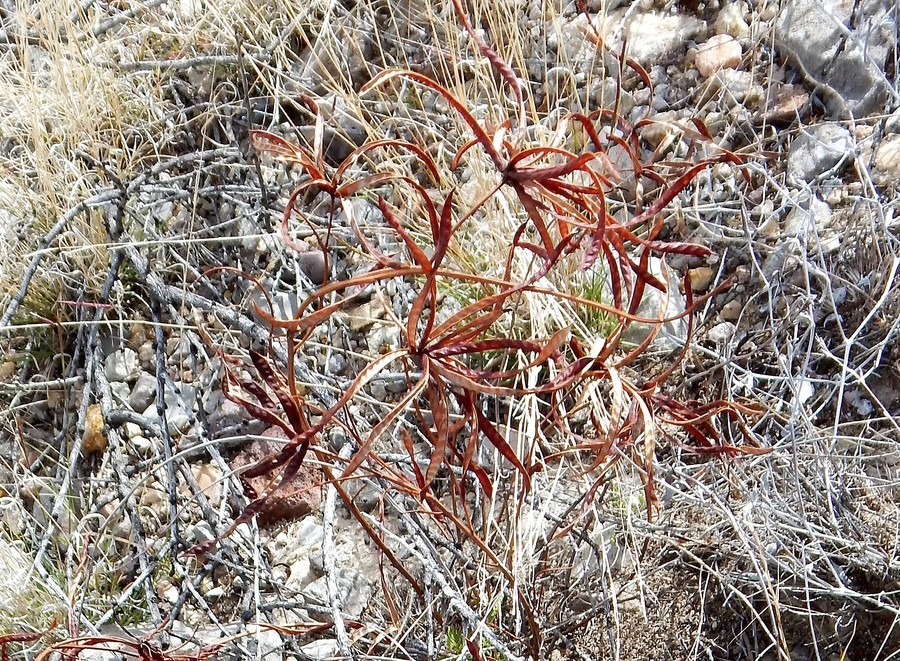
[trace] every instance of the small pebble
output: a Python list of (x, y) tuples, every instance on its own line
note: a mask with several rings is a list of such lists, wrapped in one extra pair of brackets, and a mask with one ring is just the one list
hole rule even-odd
[(889, 175), (894, 178), (900, 178), (900, 133), (886, 137), (879, 146), (875, 156), (875, 167), (879, 174), (884, 174)]
[(711, 328), (707, 335), (707, 339), (718, 344), (723, 344), (731, 340), (734, 335), (736, 328), (733, 322), (726, 321), (722, 321)]
[(14, 361), (4, 361), (0, 366), (0, 381), (8, 383), (12, 381), (16, 372), (16, 365)]
[(300, 269), (313, 284), (317, 286), (324, 284), (326, 278), (325, 261), (323, 254), (320, 250), (313, 250), (309, 252), (298, 254), (296, 258)]
[(136, 372), (138, 359), (136, 352), (129, 348), (125, 348), (120, 351), (113, 353), (106, 357), (105, 362), (105, 371), (108, 381), (113, 383), (127, 381)]
[(702, 292), (708, 289), (715, 272), (711, 267), (699, 267), (690, 270), (689, 274), (692, 292)]
[(85, 428), (82, 439), (82, 451), (86, 454), (102, 452), (106, 450), (108, 443), (102, 411), (99, 404), (95, 404), (88, 407), (85, 420)]
[(716, 32), (720, 34), (727, 34), (737, 39), (749, 36), (750, 32), (750, 27), (745, 19), (747, 12), (746, 2), (741, 1), (730, 3), (723, 7), (720, 11), (714, 25)]
[(695, 59), (695, 67), (705, 78), (709, 78), (712, 74), (721, 69), (737, 67), (741, 63), (742, 51), (740, 44), (729, 34), (719, 34), (712, 37), (699, 47)]
[(743, 308), (741, 304), (736, 300), (731, 300), (723, 306), (720, 312), (720, 317), (725, 321), (735, 321), (739, 319)]
[(157, 378), (147, 372), (141, 372), (131, 391), (129, 398), (129, 404), (134, 411), (139, 412), (145, 411), (150, 404), (155, 400), (157, 384)]
[(155, 349), (152, 341), (147, 341), (141, 345), (138, 351), (138, 358), (141, 368), (148, 370), (152, 370), (155, 362)]

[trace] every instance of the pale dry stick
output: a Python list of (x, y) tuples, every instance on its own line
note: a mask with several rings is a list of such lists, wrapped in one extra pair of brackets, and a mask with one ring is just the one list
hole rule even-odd
[(751, 614), (753, 619), (761, 628), (764, 634), (775, 648), (779, 649), (779, 658), (785, 661), (790, 661), (791, 657), (778, 642), (778, 637), (764, 620), (762, 615), (755, 608), (750, 598), (739, 589), (731, 577), (723, 575), (720, 571), (690, 549), (677, 540), (670, 540), (671, 544), (696, 564), (715, 578), (724, 591), (730, 592)]
[[(676, 471), (680, 478), (694, 489), (693, 493), (684, 492), (673, 485), (669, 487), (708, 510), (713, 506), (737, 536), (746, 552), (740, 555), (749, 559), (753, 566), (756, 581), (763, 589), (770, 624), (764, 622), (763, 615), (756, 610), (747, 596), (740, 592), (733, 583), (694, 554), (680, 543), (676, 543), (676, 547), (687, 553), (719, 579), (721, 585), (733, 591), (746, 606), (762, 628), (768, 638), (779, 648), (781, 656), (785, 661), (790, 661), (790, 656), (783, 648), (784, 639), (781, 624), (778, 599), (773, 597), (774, 591), (770, 576), (766, 573), (754, 551), (755, 547), (737, 517), (726, 504), (722, 502), (717, 491), (694, 478), (691, 474)], [(745, 516), (743, 520), (753, 525)]]
[[(814, 595), (848, 601), (866, 601), (879, 604), (879, 608), (891, 610), (892, 606), (884, 603), (885, 592), (877, 596), (861, 594), (847, 587), (846, 581), (831, 560), (849, 549), (858, 549), (856, 553), (865, 553), (868, 546), (865, 542), (855, 541), (861, 539), (861, 533), (854, 528), (847, 539), (833, 535), (826, 529), (811, 523), (808, 517), (802, 514), (793, 514), (795, 508), (788, 504), (772, 504), (763, 510), (782, 520), (779, 524), (768, 523), (752, 524), (750, 530), (766, 530), (769, 534), (775, 530), (793, 532), (791, 540), (777, 539), (784, 551), (765, 550), (765, 561), (776, 566), (770, 575), (803, 577), (808, 612), (813, 612), (812, 601)], [(859, 568), (867, 572), (889, 571), (872, 568), (883, 566), (884, 559), (868, 558), (860, 560)], [(834, 576), (834, 585), (829, 584), (810, 571), (808, 567), (819, 567), (828, 571)], [(784, 595), (790, 596), (792, 589), (790, 584), (780, 584), (778, 592), (783, 596), (776, 597), (783, 607), (790, 607), (789, 603), (784, 605)], [(757, 571), (739, 579), (757, 585), (763, 577)], [(792, 550), (799, 550), (804, 558), (795, 558), (792, 565), (786, 561)], [(809, 483), (809, 495), (815, 499), (820, 490), (817, 484)], [(762, 541), (756, 538), (756, 543), (748, 549), (752, 558), (753, 548), (762, 553)], [(852, 558), (847, 560), (848, 566), (856, 566)], [(797, 518), (797, 522), (788, 522), (791, 517)], [(825, 540), (829, 543), (828, 548), (822, 547)], [(767, 493), (760, 490), (759, 495), (763, 496)], [(741, 556), (748, 557), (745, 551)]]
[[(337, 570), (335, 562), (335, 549), (334, 526), (336, 518), (336, 510), (337, 490), (333, 483), (329, 482), (326, 488), (326, 494), (323, 506), (323, 531), (322, 552), (327, 591), (335, 635), (339, 650), (344, 658), (349, 659), (353, 658), (350, 642), (342, 612), (343, 605), (337, 581)], [(352, 453), (351, 443), (345, 443), (339, 453), (340, 460), (347, 461)]]
[[(22, 392), (37, 392), (47, 390), (62, 390), (82, 383), (84, 377), (78, 376), (74, 376), (44, 381), (30, 381), (26, 383), (0, 383), (0, 391), (17, 393)], [(41, 327), (47, 326), (42, 323)], [(10, 329), (19, 327), (11, 327)]]
[(99, 619), (94, 624), (97, 630), (102, 630), (103, 627), (114, 620), (119, 609), (129, 602), (129, 601), (139, 589), (143, 589), (145, 582), (149, 580), (156, 569), (156, 565), (150, 565), (141, 571), (129, 585), (120, 593), (115, 601)]
[[(138, 13), (152, 9), (165, 4), (168, 0), (148, 0), (143, 4), (139, 4), (127, 10), (121, 12), (108, 20), (93, 27), (91, 30), (90, 36), (97, 38), (115, 27), (124, 23), (136, 17)], [(89, 35), (82, 35), (82, 40), (87, 39)]]
[(425, 605), (425, 612), (422, 614), (425, 619), (428, 658), (434, 658), (435, 652), (435, 629), (434, 625), (433, 600), (431, 585), (431, 578), (427, 575), (423, 581), (423, 601)]
[[(775, 509), (772, 513), (780, 529), (793, 534), (793, 541), (805, 558), (798, 563), (802, 566), (819, 565), (826, 567), (834, 580), (834, 585), (827, 582), (810, 571), (798, 572), (796, 568), (791, 568), (791, 574), (803, 573), (808, 583), (812, 582), (819, 593), (834, 596), (847, 590), (847, 577), (842, 571), (837, 571), (833, 563), (834, 559), (840, 559), (849, 567), (856, 567), (865, 572), (872, 572), (874, 568), (886, 575), (895, 574), (900, 568), (900, 564), (891, 561), (885, 553), (875, 553), (867, 542), (859, 540), (855, 537), (840, 537), (816, 526), (811, 526), (806, 520), (794, 521), (790, 516)], [(769, 560), (783, 571), (788, 568), (777, 554), (772, 554)], [(847, 553), (853, 551), (857, 559)], [(822, 542), (828, 542), (828, 548)], [(854, 594), (863, 595), (854, 591)]]
[[(797, 306), (801, 308), (801, 312), (790, 315), (794, 319), (793, 332), (784, 340), (783, 345), (774, 347), (780, 373), (786, 376), (784, 384), (790, 394), (791, 408), (791, 427), (790, 436), (793, 447), (790, 457), (794, 468), (793, 473), (799, 494), (800, 488), (798, 480), (801, 473), (796, 442), (796, 427), (794, 422), (798, 417), (803, 418), (806, 413), (794, 373), (798, 374), (801, 379), (810, 372), (809, 368), (813, 355), (813, 348), (818, 339), (814, 319), (812, 287), (809, 276), (810, 271), (808, 261), (802, 260), (801, 267), (805, 283), (805, 301), (797, 297)], [(825, 492), (828, 496), (824, 508), (830, 518), (834, 529), (839, 528), (834, 505), (837, 501), (831, 495), (833, 491), (832, 467), (823, 455), (816, 458), (815, 462), (821, 466), (820, 474), (825, 482)], [(768, 317), (771, 328), (776, 329), (779, 322), (773, 317), (776, 304), (774, 293), (770, 288), (769, 293)], [(800, 499), (799, 507), (808, 517), (809, 505), (806, 499)], [(795, 353), (803, 352), (801, 365), (796, 367)], [(806, 417), (807, 429), (815, 429), (810, 420)], [(780, 334), (773, 331), (773, 346)], [(805, 332), (801, 334), (800, 321), (804, 322)], [(786, 398), (780, 397), (781, 402)]]
[(524, 661), (520, 656), (514, 654), (470, 607), (457, 589), (452, 584), (439, 565), (423, 536), (415, 532), (420, 528), (412, 519), (404, 508), (392, 502), (392, 507), (407, 526), (407, 534), (413, 538), (412, 542), (396, 534), (375, 518), (370, 515), (362, 513), (371, 525), (377, 528), (419, 560), (426, 572), (437, 583), (450, 605), (472, 630), (485, 637), (491, 645), (504, 655), (511, 661)]
[(166, 461), (167, 489), (170, 523), (170, 549), (172, 553), (176, 553), (181, 542), (178, 523), (179, 515), (177, 503), (177, 483), (174, 464), (171, 459), (173, 455), (173, 443), (168, 427), (167, 405), (165, 399), (166, 385), (172, 383), (167, 368), (166, 344), (161, 325), (162, 319), (161, 301), (154, 298), (151, 302), (150, 309), (154, 332), (155, 378), (155, 401), (157, 416), (160, 420), (159, 429), (164, 454)]
[[(605, 604), (605, 613), (608, 621), (613, 620), (606, 628), (606, 633), (609, 640), (610, 648), (613, 658), (617, 660), (621, 659), (622, 626), (621, 622), (619, 596), (618, 591), (614, 589), (608, 589), (607, 585), (611, 588), (616, 585), (616, 578), (613, 573), (612, 565), (609, 561), (608, 554), (602, 552), (592, 540), (590, 546), (595, 556), (601, 564), (603, 569), (603, 578), (601, 578), (602, 590), (606, 597)], [(578, 533), (585, 537), (583, 533)]]
[(210, 66), (235, 66), (241, 61), (238, 56), (229, 55), (211, 56), (213, 55), (169, 60), (144, 60), (128, 63), (119, 63), (112, 66), (122, 71), (134, 71), (138, 72), (153, 71), (165, 71), (172, 72)]
[[(148, 263), (141, 253), (126, 243), (123, 247), (123, 251), (137, 272), (144, 280), (152, 296), (157, 297), (159, 301), (213, 313), (224, 322), (236, 328), (248, 337), (264, 346), (268, 344), (270, 336), (268, 331), (240, 313), (237, 309), (219, 304), (199, 295), (165, 283), (159, 275), (149, 269)], [(337, 400), (327, 389), (332, 387), (336, 390), (340, 390), (341, 384), (332, 385), (336, 381), (315, 373), (298, 360), (295, 364), (295, 369), (304, 381), (319, 386), (314, 389), (314, 395), (329, 409)], [(285, 362), (287, 357), (284, 347), (275, 342), (273, 350), (278, 361)]]
[[(209, 440), (209, 423), (205, 406), (201, 404), (198, 408), (198, 422), (202, 431), (200, 449), (205, 450), (222, 473), (222, 477), (214, 483), (213, 488), (218, 485), (221, 489), (219, 508), (216, 517), (209, 517), (207, 521), (214, 532), (218, 529), (224, 527), (222, 522), (226, 520), (229, 502), (233, 494), (242, 494), (243, 490), (238, 478), (224, 459), (217, 446), (223, 439)], [(191, 367), (193, 374), (200, 374), (197, 355), (200, 351), (193, 351), (191, 355)], [(173, 456), (173, 461), (180, 455), (185, 454), (184, 449)], [(187, 471), (188, 476), (192, 472)]]
[[(839, 327), (844, 340), (844, 352), (841, 360), (838, 364), (842, 371), (841, 379), (839, 384), (837, 401), (835, 405), (835, 414), (832, 429), (833, 436), (837, 436), (840, 423), (841, 412), (847, 384), (851, 376), (863, 385), (866, 379), (850, 366), (850, 358), (854, 347), (859, 341), (859, 336), (886, 304), (893, 290), (894, 280), (900, 267), (900, 256), (894, 255), (889, 274), (885, 280), (885, 286), (881, 295), (849, 338), (843, 332), (843, 328)], [(885, 410), (887, 417), (892, 416)], [(875, 397), (875, 401), (880, 401)]]
[[(52, 534), (52, 527), (61, 515), (68, 501), (69, 491), (74, 480), (83, 444), (83, 436), (80, 432), (74, 440), (69, 454), (67, 468), (61, 460), (57, 465), (56, 480), (59, 484), (59, 490), (50, 513), (50, 524), (41, 539), (32, 564), (32, 569), (42, 566), (43, 557), (50, 545)], [(97, 327), (93, 326), (90, 333), (85, 340), (87, 348), (85, 352), (85, 372), (90, 383), (96, 369), (96, 362), (100, 359), (94, 350), (97, 334)], [(118, 272), (121, 260), (116, 253), (112, 258), (109, 272), (101, 292), (101, 300), (107, 300), (118, 277)], [(76, 429), (83, 433), (92, 388), (86, 387), (83, 391), (78, 413), (78, 423)], [(65, 448), (65, 429), (60, 434), (61, 445), (60, 456), (62, 456)], [(101, 308), (94, 313), (94, 320), (98, 321), (103, 313)], [(26, 276), (23, 286), (27, 286), (30, 277)], [(89, 622), (85, 622), (89, 628), (94, 626)], [(71, 544), (67, 552), (73, 552)], [(34, 260), (31, 265), (37, 266)], [(56, 225), (61, 227), (61, 221)]]
[(700, 648), (704, 620), (706, 616), (707, 602), (706, 595), (710, 592), (709, 583), (712, 578), (709, 574), (698, 573), (698, 589), (700, 606), (697, 618), (697, 627), (691, 651), (691, 659), (701, 659)]
[[(171, 169), (189, 164), (199, 160), (208, 165), (222, 166), (234, 159), (241, 159), (239, 148), (230, 146), (203, 150), (187, 153), (158, 163), (129, 183), (125, 192), (130, 196), (140, 191), (150, 180)], [(185, 173), (185, 178), (191, 175)]]
[[(30, 254), (30, 262), (23, 274), (19, 288), (8, 304), (6, 310), (0, 318), (0, 329), (7, 330), (14, 315), (26, 296), (32, 280), (42, 259), (49, 251), (50, 246), (74, 219), (91, 208), (117, 201), (121, 204), (123, 193), (120, 188), (107, 188), (80, 202), (64, 213), (42, 239), (37, 249)], [(220, 163), (239, 156), (237, 148), (228, 147), (197, 152), (162, 161), (130, 183), (125, 192), (126, 197), (136, 193), (149, 180), (170, 169), (199, 160)]]

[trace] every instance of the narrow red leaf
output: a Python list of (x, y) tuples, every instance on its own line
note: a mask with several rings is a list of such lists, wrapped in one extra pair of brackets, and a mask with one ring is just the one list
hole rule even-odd
[(480, 36), (472, 27), (461, 5), (459, 0), (452, 0), (458, 17), (469, 34), (480, 50), (511, 88), (516, 102), (519, 127), (525, 127), (525, 110), (519, 78), (510, 65), (497, 54)]
[(401, 430), (401, 435), (403, 439), (404, 446), (409, 456), (414, 473), (417, 485), (420, 492), (424, 492), (426, 488), (426, 482), (419, 466), (415, 455), (414, 448), (409, 432), (405, 428)]
[(317, 166), (314, 157), (304, 149), (270, 132), (261, 130), (252, 130), (250, 133), (251, 145), (257, 152), (270, 154), (274, 157), (288, 162), (299, 163), (313, 178), (323, 178), (323, 174)]
[(375, 87), (379, 86), (396, 77), (406, 77), (420, 84), (430, 88), (444, 98), (470, 128), (478, 141), (491, 159), (498, 171), (502, 172), (505, 168), (505, 164), (501, 156), (494, 147), (490, 138), (466, 106), (445, 88), (427, 76), (410, 70), (393, 69), (383, 71), (361, 88), (360, 94), (364, 94)]
[(507, 459), (522, 475), (524, 486), (526, 490), (530, 490), (531, 482), (531, 478), (529, 472), (515, 453), (511, 447), (499, 432), (476, 405), (474, 409), (476, 415), (478, 427), (485, 435), (503, 457)]
[(633, 218), (628, 224), (628, 228), (633, 228), (641, 225), (653, 217), (658, 213), (688, 185), (690, 184), (699, 173), (714, 164), (721, 161), (721, 159), (709, 159), (699, 163), (677, 178), (675, 182), (664, 190), (656, 200), (644, 211)]

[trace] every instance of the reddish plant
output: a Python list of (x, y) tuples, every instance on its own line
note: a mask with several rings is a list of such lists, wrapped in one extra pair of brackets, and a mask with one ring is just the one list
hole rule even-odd
[[(545, 401), (544, 430), (575, 440), (564, 452), (589, 452), (602, 481), (615, 457), (614, 448), (629, 450), (643, 469), (649, 516), (656, 502), (652, 470), (657, 438), (672, 426), (684, 430), (686, 447), (700, 454), (727, 455), (765, 451), (755, 446), (725, 441), (715, 420), (730, 419), (751, 439), (741, 417), (751, 410), (723, 400), (705, 404), (677, 401), (659, 390), (686, 354), (687, 344), (662, 372), (632, 384), (620, 372), (643, 355), (664, 324), (680, 317), (690, 318), (694, 310), (721, 287), (694, 301), (685, 279), (686, 310), (673, 317), (643, 318), (637, 313), (649, 287), (667, 294), (670, 284), (651, 270), (650, 259), (674, 254), (700, 258), (711, 253), (705, 246), (663, 238), (662, 210), (712, 163), (741, 161), (731, 152), (681, 163), (643, 163), (638, 133), (614, 109), (565, 115), (562, 134), (584, 133), (581, 150), (525, 143), (525, 107), (515, 72), (472, 30), (458, 0), (453, 4), (478, 47), (512, 89), (516, 117), (495, 128), (485, 128), (464, 104), (435, 80), (415, 71), (391, 70), (379, 74), (362, 89), (363, 94), (402, 77), (433, 90), (447, 102), (474, 137), (461, 144), (448, 164), (452, 171), (479, 150), (498, 178), (478, 201), (463, 209), (454, 188), (440, 190), (449, 179), (425, 148), (402, 140), (375, 140), (360, 146), (335, 169), (328, 168), (322, 152), (323, 121), (313, 100), (303, 100), (316, 119), (312, 149), (296, 146), (268, 132), (252, 132), (255, 148), (298, 164), (307, 177), (289, 196), (280, 227), (286, 245), (298, 248), (290, 233), (295, 216), (312, 227), (327, 264), (330, 232), (340, 209), (372, 267), (346, 280), (327, 282), (307, 297), (291, 319), (276, 318), (271, 308), (255, 310), (271, 326), (271, 341), (283, 343), (288, 361), (280, 368), (271, 356), (252, 350), (249, 357), (258, 377), (242, 377), (226, 355), (223, 393), (259, 420), (283, 430), (289, 439), (284, 447), (243, 472), (244, 477), (274, 476), (264, 493), (248, 490), (251, 501), (225, 534), (257, 514), (275, 490), (288, 483), (312, 451), (328, 479), (389, 561), (421, 593), (421, 587), (354, 505), (343, 484), (363, 470), (420, 501), (437, 522), (471, 541), (513, 585), (515, 577), (473, 525), (465, 495), (472, 476), (488, 497), (497, 489), (487, 470), (478, 463), (478, 450), (483, 438), (508, 462), (527, 491), (540, 466), (526, 449), (512, 447), (494, 419), (484, 412), (484, 402), (538, 396)], [(298, 389), (295, 371), (298, 354), (317, 329), (359, 299), (359, 292), (396, 279), (412, 285), (417, 293), (397, 323), (401, 343), (395, 349), (368, 359), (333, 404), (323, 408)], [(565, 299), (578, 306), (603, 310), (617, 321), (613, 332), (593, 350), (564, 328), (543, 339), (510, 338), (508, 312), (525, 293)], [(505, 188), (519, 205), (521, 221), (506, 246), (502, 278), (470, 273), (448, 263), (448, 252), (459, 234)], [(348, 413), (348, 405), (385, 371), (405, 373), (407, 389), (367, 433), (360, 433)], [(610, 305), (540, 285), (573, 258), (586, 270), (602, 259), (609, 282)], [(615, 145), (631, 156), (634, 176), (655, 183), (655, 197), (646, 205), (637, 199), (616, 215), (608, 211), (608, 198), (621, 177), (605, 152)], [(591, 439), (570, 428), (567, 417), (596, 384), (610, 384), (628, 404), (604, 421), (589, 407), (589, 421), (600, 437)], [(375, 148), (413, 153), (438, 190), (431, 190), (412, 177), (376, 171), (358, 175), (356, 168)], [(358, 225), (352, 201), (364, 194), (376, 198), (381, 221), (403, 247), (403, 254), (385, 255)], [(464, 283), (482, 288), (482, 295), (452, 314), (442, 315), (438, 291), (445, 284)], [(304, 192), (316, 189), (328, 194), (331, 206), (324, 238), (303, 210)], [(358, 444), (350, 460), (341, 460), (317, 443), (323, 432), (340, 425)], [(410, 458), (408, 471), (382, 459), (377, 443), (395, 429)], [(418, 464), (406, 414), (432, 449), (424, 470)], [(623, 346), (624, 330), (636, 321), (654, 328), (637, 346)], [(445, 466), (455, 499), (450, 506), (433, 492), (432, 485)], [(517, 279), (512, 264), (522, 254), (533, 256), (531, 271)], [(696, 144), (710, 139), (700, 122), (687, 134)], [(527, 599), (520, 593), (535, 640), (540, 634)], [(539, 384), (525, 388), (521, 376), (539, 371)], [(646, 72), (620, 55), (620, 65), (631, 67), (649, 84)], [(527, 239), (529, 228), (539, 237), (534, 244)], [(426, 227), (422, 240), (412, 227)]]

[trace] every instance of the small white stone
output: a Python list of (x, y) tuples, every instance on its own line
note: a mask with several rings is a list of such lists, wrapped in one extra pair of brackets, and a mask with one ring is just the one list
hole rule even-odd
[(677, 112), (668, 111), (658, 113), (651, 118), (649, 123), (640, 128), (640, 136), (649, 143), (652, 147), (656, 148), (665, 141), (671, 141), (681, 130), (680, 126), (676, 123), (679, 118)]
[(875, 160), (875, 169), (880, 174), (895, 178), (900, 177), (900, 134), (894, 134), (886, 137), (881, 143), (876, 151)]
[(682, 45), (688, 40), (694, 38), (706, 25), (699, 19), (681, 14), (667, 15), (651, 12), (638, 12), (628, 26), (628, 54), (643, 65), (651, 64)]
[(734, 323), (727, 321), (722, 321), (711, 328), (706, 337), (711, 341), (717, 344), (724, 344), (730, 341), (734, 335), (736, 328)]
[(736, 107), (745, 110), (744, 106), (758, 100), (762, 93), (762, 88), (754, 82), (753, 75), (749, 72), (726, 68), (713, 73), (708, 82), (711, 91), (721, 93), (725, 106), (732, 108)]
[(788, 156), (788, 175), (795, 181), (809, 182), (837, 165), (840, 161), (853, 153), (854, 142), (847, 128), (834, 124), (821, 124), (801, 130), (790, 146)]
[(167, 579), (162, 579), (157, 585), (157, 593), (160, 598), (171, 604), (173, 604), (177, 602), (179, 595), (179, 589)]
[(812, 236), (813, 226), (818, 234), (822, 234), (831, 223), (832, 213), (828, 204), (814, 196), (809, 201), (807, 205), (797, 206), (789, 212), (785, 220), (784, 235), (789, 236)]
[(115, 352), (107, 356), (105, 360), (105, 371), (107, 379), (111, 382), (125, 382), (137, 369), (137, 355), (135, 351), (127, 347), (119, 351)]
[(208, 499), (213, 507), (218, 507), (221, 500), (221, 484), (222, 474), (221, 470), (209, 463), (193, 464), (191, 471), (201, 490)]
[(757, 229), (758, 236), (766, 238), (772, 238), (776, 236), (780, 233), (780, 228), (777, 217), (774, 215), (766, 215), (761, 217), (761, 222)]
[(729, 3), (721, 9), (714, 25), (716, 32), (720, 34), (727, 34), (737, 39), (749, 36), (750, 28), (745, 19), (747, 11), (746, 3), (742, 1)]
[(309, 557), (302, 557), (290, 565), (287, 578), (284, 586), (291, 590), (301, 591), (311, 583), (318, 578), (317, 574), (313, 571)]
[(340, 651), (336, 640), (330, 639), (321, 639), (307, 644), (300, 648), (302, 654), (311, 659), (333, 659), (340, 657)]
[(207, 591), (204, 596), (207, 600), (211, 601), (215, 601), (225, 596), (225, 592), (224, 588), (220, 586), (216, 586)]

